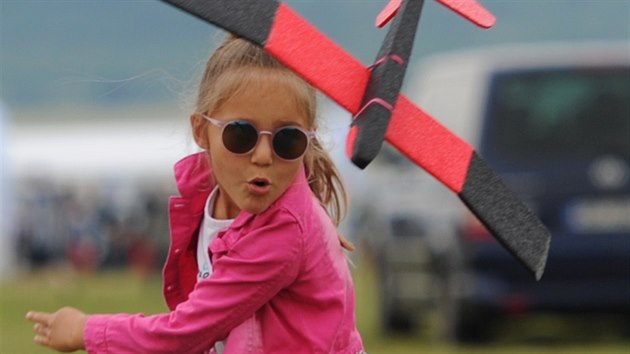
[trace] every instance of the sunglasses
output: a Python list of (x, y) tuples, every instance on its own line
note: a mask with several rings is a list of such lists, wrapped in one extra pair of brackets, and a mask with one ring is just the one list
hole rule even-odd
[(238, 119), (225, 122), (204, 115), (200, 115), (213, 125), (222, 129), (221, 135), (223, 144), (227, 150), (235, 154), (242, 155), (247, 154), (252, 152), (258, 144), (261, 135), (266, 134), (271, 136), (273, 151), (275, 155), (284, 160), (295, 160), (303, 156), (307, 149), (311, 139), (315, 136), (315, 131), (306, 131), (297, 126), (284, 126), (272, 132), (270, 131), (259, 130), (251, 123), (245, 120)]

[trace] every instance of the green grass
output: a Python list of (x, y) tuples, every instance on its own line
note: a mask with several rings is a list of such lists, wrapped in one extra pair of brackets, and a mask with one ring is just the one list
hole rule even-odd
[[(131, 272), (107, 272), (88, 274), (75, 272), (65, 267), (27, 274), (17, 279), (0, 283), (0, 354), (34, 353), (51, 353), (51, 351), (37, 346), (32, 342), (32, 325), (23, 318), (28, 310), (53, 311), (61, 306), (70, 305), (80, 308), (88, 313), (141, 312), (148, 314), (163, 312), (166, 308), (161, 295), (161, 280), (157, 274), (146, 278)], [(464, 347), (445, 344), (433, 339), (429, 331), (422, 331), (404, 336), (385, 336), (380, 332), (378, 324), (378, 312), (374, 277), (369, 266), (360, 262), (354, 270), (355, 274), (357, 305), (357, 321), (369, 354), (398, 354), (421, 353), (443, 354), (522, 353), (560, 353), (565, 354), (592, 353), (599, 354), (630, 353), (629, 343), (614, 336), (603, 340), (583, 341), (570, 338), (532, 343), (508, 337), (488, 346)], [(563, 327), (553, 320), (538, 319), (533, 325), (523, 321), (522, 327), (532, 327), (549, 326), (557, 329)], [(523, 332), (525, 328), (519, 328), (517, 323), (514, 330)]]
[(71, 305), (88, 313), (141, 312), (149, 314), (162, 312), (167, 309), (161, 297), (161, 281), (157, 274), (148, 278), (129, 272), (107, 272), (90, 274), (77, 273), (70, 269), (52, 269), (26, 275), (18, 279), (3, 283), (0, 287), (0, 354), (25, 353), (52, 353), (32, 343), (32, 324), (24, 319), (25, 314), (30, 310), (53, 311), (65, 305)]

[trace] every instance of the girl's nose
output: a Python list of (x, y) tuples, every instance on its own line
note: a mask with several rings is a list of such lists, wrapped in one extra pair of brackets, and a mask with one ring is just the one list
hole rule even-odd
[(263, 166), (271, 164), (273, 159), (273, 148), (272, 146), (271, 135), (265, 134), (261, 134), (260, 139), (257, 145), (254, 149), (252, 153), (251, 158), (252, 163)]

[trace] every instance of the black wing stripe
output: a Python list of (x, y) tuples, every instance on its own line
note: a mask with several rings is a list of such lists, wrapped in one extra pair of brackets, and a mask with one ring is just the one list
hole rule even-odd
[(502, 181), (479, 155), (475, 152), (472, 157), (463, 189), (459, 197), (493, 234), (502, 245), (530, 270), (534, 273), (537, 280), (541, 279), (544, 270), (549, 249), (551, 237), (549, 232), (530, 208), (525, 205)]

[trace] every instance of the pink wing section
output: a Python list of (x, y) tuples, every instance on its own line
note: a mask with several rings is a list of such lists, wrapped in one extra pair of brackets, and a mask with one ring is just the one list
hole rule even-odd
[(475, 0), (436, 0), (440, 3), (477, 25), (484, 28), (490, 28), (496, 23), (496, 19), (492, 13), (491, 13)]
[(376, 19), (375, 23), (376, 27), (380, 28), (386, 25), (396, 14), (401, 6), (402, 0), (390, 0), (386, 6), (379, 14)]
[[(272, 30), (265, 45), (267, 51), (354, 115), (359, 111), (362, 97), (368, 82), (369, 71), (366, 67), (284, 4), (280, 4)], [(472, 147), (415, 105), (404, 96), (399, 94), (385, 138), (391, 144), (410, 159), (434, 176), (450, 189), (458, 194), (462, 190), (473, 151)]]
[(453, 133), (409, 100), (403, 95), (399, 95), (385, 138), (388, 142), (411, 160), (423, 168), (454, 192), (459, 194), (462, 190), (466, 179), (471, 158), (474, 151), (473, 147)]

